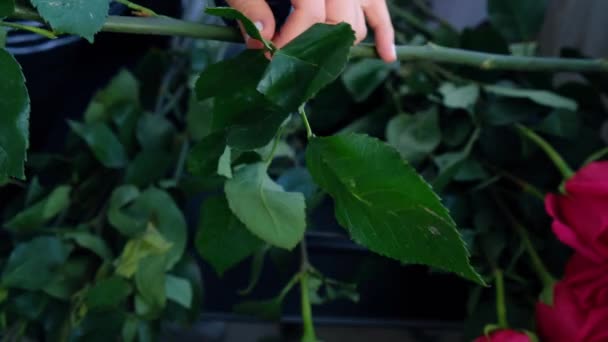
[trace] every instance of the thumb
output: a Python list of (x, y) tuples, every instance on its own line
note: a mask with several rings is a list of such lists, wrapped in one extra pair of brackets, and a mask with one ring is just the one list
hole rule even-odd
[[(265, 0), (227, 0), (228, 4), (235, 9), (241, 12), (252, 21), (253, 21), (264, 39), (270, 40), (274, 37), (276, 24), (273, 13), (271, 9)], [(256, 40), (249, 37), (241, 27), (246, 44), (250, 48), (262, 48), (263, 44)]]

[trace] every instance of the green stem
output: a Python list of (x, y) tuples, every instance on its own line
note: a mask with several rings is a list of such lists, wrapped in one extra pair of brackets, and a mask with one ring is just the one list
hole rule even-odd
[(569, 166), (557, 151), (545, 140), (537, 134), (530, 129), (517, 123), (516, 127), (519, 132), (524, 136), (533, 142), (542, 149), (553, 162), (560, 172), (564, 180), (571, 178), (575, 174)]
[(496, 202), (499, 208), (509, 220), (522, 241), (531, 261), (531, 265), (545, 288), (551, 287), (555, 283), (555, 279), (549, 271), (536, 250), (531, 240), (528, 232), (525, 228), (515, 217), (503, 201), (497, 194), (493, 193)]
[(278, 130), (274, 140), (273, 145), (269, 154), (266, 158), (265, 160), (267, 168), (268, 167), (269, 167), (273, 160), (278, 146), (281, 139), (282, 138), (283, 126), (280, 126)]
[[(411, 61), (420, 60), (430, 62), (464, 65), (480, 68), (486, 70), (554, 71), (603, 72), (608, 72), (608, 59), (581, 59), (559, 58), (525, 57), (486, 53), (443, 47), (433, 44), (428, 44), (423, 46), (413, 46), (405, 45), (396, 47), (398, 58), (403, 61)], [(158, 35), (183, 36), (194, 38), (242, 43), (243, 39), (239, 31), (234, 28), (193, 23), (161, 16), (141, 18), (135, 17), (109, 16), (101, 31), (137, 34)], [(368, 44), (360, 44), (351, 49), (351, 57), (379, 58), (374, 45)], [(22, 7), (18, 6), (12, 18), (43, 21), (38, 14)]]
[(594, 153), (586, 159), (583, 165), (587, 165), (591, 163), (599, 160), (607, 156), (608, 156), (608, 147), (606, 147)]
[(522, 179), (517, 177), (506, 171), (496, 166), (486, 162), (481, 163), (490, 168), (495, 172), (496, 172), (499, 177), (503, 177), (520, 187), (522, 191), (529, 194), (542, 201), (544, 201), (545, 196), (538, 188)]
[(135, 11), (140, 13), (145, 16), (150, 17), (155, 17), (159, 15), (152, 10), (146, 7), (139, 5), (127, 0), (113, 0), (115, 1), (122, 4)]
[(179, 182), (184, 172), (184, 171), (186, 160), (190, 146), (189, 141), (189, 137), (185, 136), (181, 147), (177, 165), (174, 174), (173, 179), (176, 185), (180, 183)]
[(56, 39), (57, 37), (54, 33), (48, 30), (36, 27), (25, 25), (19, 24), (19, 23), (0, 21), (0, 26), (16, 29), (30, 32), (35, 33), (50, 39)]
[(301, 310), (303, 325), (303, 335), (301, 341), (304, 342), (317, 342), (312, 315), (312, 307), (309, 296), (308, 276), (311, 268), (308, 259), (308, 255), (306, 241), (304, 236), (300, 244), (301, 258), (300, 284), (301, 300)]
[[(402, 61), (419, 61), (463, 65), (486, 70), (538, 71), (554, 71), (593, 72), (608, 72), (608, 59), (581, 59), (559, 58), (529, 57), (495, 54), (443, 47), (432, 43), (421, 46), (400, 45), (396, 47), (398, 59)], [(351, 57), (372, 58), (377, 58), (377, 52), (374, 45), (366, 44), (361, 44), (351, 49)]]
[(286, 296), (295, 285), (300, 281), (303, 272), (299, 272), (294, 275), (282, 290), (279, 296), (282, 299)]
[(303, 324), (303, 330), (302, 342), (316, 342), (317, 340), (314, 327), (312, 315), (312, 309), (309, 296), (308, 279), (308, 272), (303, 272), (300, 279), (301, 299), (301, 309)]
[(316, 136), (313, 133), (309, 122), (305, 111), (305, 104), (302, 104), (299, 108), (299, 114), (305, 126), (307, 134), (307, 138), (310, 139)]
[(514, 226), (523, 243), (526, 250), (531, 260), (532, 266), (539, 277), (544, 286), (546, 287), (550, 286), (555, 283), (555, 279), (550, 273), (547, 269), (539, 255), (530, 239), (529, 235), (527, 231), (521, 224), (517, 223)]
[(496, 301), (498, 324), (499, 326), (504, 329), (508, 328), (508, 324), (507, 315), (505, 295), (504, 279), (502, 270), (497, 269), (494, 271), (495, 275), (496, 297)]

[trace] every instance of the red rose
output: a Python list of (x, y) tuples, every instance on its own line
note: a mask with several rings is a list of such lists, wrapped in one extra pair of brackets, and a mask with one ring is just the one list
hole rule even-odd
[(608, 162), (595, 162), (583, 168), (567, 181), (565, 186), (567, 195), (548, 194), (545, 200), (546, 210), (553, 219), (552, 229), (559, 240), (571, 247), (587, 258), (597, 263), (608, 262)]
[(554, 292), (554, 298), (553, 307), (542, 303), (537, 304), (536, 313), (537, 327), (542, 341), (551, 342), (603, 342), (608, 341), (608, 264), (596, 264), (579, 254), (575, 254), (568, 263), (564, 278), (555, 285)]
[(526, 333), (520, 332), (514, 330), (506, 329), (498, 330), (494, 331), (487, 336), (481, 336), (474, 340), (474, 342), (530, 342), (532, 341)]

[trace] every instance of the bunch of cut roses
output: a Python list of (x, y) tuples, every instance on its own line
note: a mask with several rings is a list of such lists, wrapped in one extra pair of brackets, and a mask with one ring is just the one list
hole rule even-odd
[[(565, 244), (571, 247), (574, 251), (566, 266), (563, 278), (554, 285), (552, 295), (544, 301), (539, 301), (536, 306), (536, 323), (538, 335), (543, 342), (608, 342), (608, 162), (593, 162), (584, 167), (566, 181), (562, 194), (550, 194), (545, 197), (545, 205), (547, 212), (553, 220), (552, 229), (557, 238)], [(476, 339), (475, 342), (530, 342), (537, 339), (532, 334), (509, 329), (499, 329)]]
[(552, 229), (559, 240), (572, 248), (575, 252), (567, 264), (563, 278), (554, 286), (553, 303), (538, 303), (536, 310), (537, 328), (542, 341), (553, 342), (608, 342), (608, 162), (595, 162), (584, 167), (565, 183), (565, 194), (549, 194), (545, 199), (546, 210), (553, 219)]

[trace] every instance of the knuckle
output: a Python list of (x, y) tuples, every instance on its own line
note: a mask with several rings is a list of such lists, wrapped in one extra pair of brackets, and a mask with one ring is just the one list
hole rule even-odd
[(362, 41), (367, 37), (368, 33), (368, 31), (366, 27), (362, 27), (356, 31), (356, 35), (357, 43), (361, 42)]
[(310, 20), (316, 23), (325, 22), (327, 18), (326, 12), (322, 9), (314, 8), (310, 10), (309, 15)]

